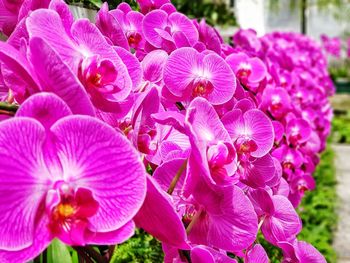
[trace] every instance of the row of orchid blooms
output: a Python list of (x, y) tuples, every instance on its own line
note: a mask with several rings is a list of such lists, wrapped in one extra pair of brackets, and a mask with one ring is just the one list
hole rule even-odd
[(342, 49), (345, 49), (347, 58), (350, 58), (350, 37), (343, 43), (342, 44), (342, 39), (339, 37), (330, 37), (324, 34), (323, 33), (320, 37), (322, 45), (326, 53), (327, 54), (331, 56), (331, 57), (340, 58), (342, 57)]
[(55, 237), (71, 246), (98, 245), (113, 245), (123, 242), (132, 236), (136, 225), (162, 241), (166, 262), (237, 262), (232, 256), (238, 257), (247, 262), (262, 263), (270, 261), (264, 249), (256, 240), (259, 230), (269, 243), (282, 249), (285, 262), (325, 262), (323, 256), (310, 244), (296, 239), (303, 226), (296, 210), (305, 192), (316, 187), (312, 176), (329, 133), (332, 113), (328, 98), (334, 91), (327, 70), (327, 62), (319, 46), (307, 37), (294, 33), (274, 33), (258, 38), (253, 30), (241, 30), (233, 36), (233, 46), (224, 43), (218, 32), (203, 21), (192, 20), (177, 11), (168, 0), (139, 0), (141, 12), (133, 11), (125, 2), (109, 12), (106, 3), (97, 14), (95, 25), (85, 19), (74, 20), (67, 5), (62, 1), (20, 0), (15, 2), (4, 0), (0, 9), (8, 18), (0, 22), (2, 29), (9, 37), (6, 43), (0, 43), (1, 82), (1, 101), (21, 105), (13, 117), (2, 109), (0, 134), (0, 262), (24, 262), (39, 256)]

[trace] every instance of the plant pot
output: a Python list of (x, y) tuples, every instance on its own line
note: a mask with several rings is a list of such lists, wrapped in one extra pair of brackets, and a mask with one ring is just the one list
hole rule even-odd
[(346, 78), (337, 78), (334, 82), (334, 83), (336, 87), (336, 93), (350, 93), (350, 79)]
[(69, 7), (71, 11), (72, 12), (75, 19), (86, 18), (90, 20), (90, 21), (94, 23), (97, 11), (95, 10), (82, 7), (74, 5), (69, 5)]

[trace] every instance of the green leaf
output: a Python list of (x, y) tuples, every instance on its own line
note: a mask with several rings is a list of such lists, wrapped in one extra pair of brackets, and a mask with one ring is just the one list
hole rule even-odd
[(98, 8), (101, 8), (102, 5), (102, 1), (100, 0), (90, 0), (90, 3)]
[(67, 246), (65, 245), (57, 239), (54, 239), (50, 246), (48, 247), (47, 252), (47, 262), (50, 263), (73, 263), (71, 255)]

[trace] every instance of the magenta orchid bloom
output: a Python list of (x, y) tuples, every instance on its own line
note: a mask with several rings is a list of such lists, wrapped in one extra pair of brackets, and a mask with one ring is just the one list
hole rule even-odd
[(252, 29), (242, 30), (241, 28), (233, 37), (233, 41), (235, 44), (236, 45), (245, 49), (251, 52), (258, 52), (261, 48), (261, 43), (258, 39), (255, 31)]
[(274, 140), (274, 132), (272, 124), (269, 118), (261, 111), (256, 109), (252, 109), (242, 114), (241, 110), (234, 110), (226, 114), (222, 119), (225, 126), (234, 144), (239, 155), (244, 155), (256, 157), (261, 157), (267, 154), (272, 148)]
[(48, 8), (50, 1), (48, 0), (2, 0), (0, 3), (0, 31), (7, 36), (10, 36), (15, 29), (17, 24), (24, 18), (27, 16), (30, 11), (35, 10), (41, 8)]
[(326, 263), (325, 259), (312, 245), (302, 241), (295, 240), (294, 242), (280, 242), (279, 245), (282, 249), (283, 250), (284, 258), (283, 263), (290, 263), (294, 262), (299, 263), (306, 263), (310, 262), (315, 263)]
[[(41, 38), (50, 45), (69, 66), (83, 84), (90, 96), (95, 107), (107, 112), (112, 111), (119, 110), (119, 103), (128, 97), (132, 88), (132, 82), (125, 65), (112, 46), (109, 45), (95, 26), (86, 20), (77, 20), (67, 29), (67, 25), (63, 25), (63, 21), (56, 12), (49, 10), (36, 10), (28, 18), (26, 23), (30, 38), (35, 37)], [(90, 34), (95, 37), (89, 37)]]
[(1, 15), (0, 26), (0, 31), (4, 34), (8, 36), (12, 33), (15, 28), (18, 21), (18, 17), (19, 11), (23, 2), (23, 0), (12, 1), (8, 0), (4, 0), (0, 2), (0, 11)]
[(164, 5), (171, 2), (169, 1), (171, 0), (139, 0), (137, 1), (140, 7), (142, 13), (147, 13), (153, 10), (158, 9)]
[[(135, 146), (141, 153), (154, 155), (158, 149), (159, 136), (157, 128), (156, 123), (151, 117), (151, 115), (160, 111), (161, 104), (160, 106), (159, 92), (154, 87), (147, 92), (143, 93), (138, 99), (135, 106), (131, 124), (133, 129), (133, 141)], [(149, 106), (152, 104), (152, 107)]]
[(256, 158), (250, 157), (251, 158), (240, 159), (240, 162), (238, 166), (238, 173), (240, 177), (240, 181), (250, 187), (254, 188), (258, 188), (268, 186), (272, 187), (276, 185), (280, 179), (280, 175), (278, 169), (279, 162), (277, 165), (276, 160), (268, 154), (260, 158)]
[(300, 232), (301, 228), (301, 221), (294, 208), (290, 202), (286, 197), (278, 195), (271, 196), (266, 190), (260, 189), (256, 189), (258, 190), (253, 190), (250, 194), (251, 201), (253, 202), (256, 211), (262, 224), (261, 226), (261, 230), (266, 240), (275, 245), (282, 241), (290, 241), (295, 239), (296, 235)]
[(300, 175), (295, 176), (291, 181), (290, 184), (290, 193), (288, 197), (294, 207), (296, 207), (300, 204), (301, 200), (304, 195), (306, 191), (313, 190), (315, 187), (315, 181), (313, 177), (311, 175), (300, 172)]
[(284, 174), (285, 172), (287, 176), (290, 175), (294, 171), (302, 166), (304, 160), (302, 155), (300, 151), (296, 149), (292, 148), (290, 148), (286, 145), (282, 145), (282, 146), (276, 149), (272, 152), (272, 156), (273, 156), (281, 162), (283, 168)]
[(212, 248), (201, 245), (199, 245), (191, 249), (191, 259), (193, 263), (199, 263), (204, 262), (213, 263), (217, 262), (228, 263), (237, 263), (237, 261), (218, 251)]
[(232, 184), (232, 180), (235, 180), (235, 173), (237, 169), (237, 155), (229, 134), (222, 123), (214, 109), (209, 102), (202, 98), (196, 98), (191, 103), (188, 109), (186, 118), (188, 124), (190, 140), (192, 145), (192, 150), (193, 160), (201, 164), (203, 170), (208, 172), (203, 173), (212, 184), (219, 184), (221, 185)]
[(233, 54), (229, 55), (226, 59), (227, 62), (231, 67), (237, 78), (241, 83), (243, 85), (248, 88), (256, 88), (265, 77), (267, 73), (265, 64), (257, 57), (250, 58), (249, 56), (244, 53)]
[(286, 130), (286, 135), (289, 142), (294, 145), (299, 145), (305, 142), (310, 139), (311, 133), (312, 131), (310, 126), (308, 122), (303, 119), (293, 119), (287, 123)]
[(144, 35), (149, 44), (157, 48), (161, 48), (169, 52), (173, 51), (178, 47), (192, 46), (197, 43), (198, 39), (198, 32), (193, 23), (184, 15), (180, 13), (176, 12), (169, 15), (169, 14), (162, 10), (155, 10), (144, 16), (143, 23), (143, 29)]
[[(0, 46), (0, 58), (3, 62), (2, 72), (4, 87), (11, 87), (11, 95), (17, 102), (21, 102), (32, 94), (43, 91), (53, 92), (64, 100), (71, 109), (74, 114), (95, 115), (94, 109), (83, 86), (76, 77), (58, 55), (47, 43), (38, 38), (34, 38), (30, 40), (28, 48), (28, 58), (24, 56), (14, 48), (4, 42)], [(61, 78), (63, 73), (66, 78)]]
[(194, 185), (193, 198), (188, 201), (185, 207), (185, 212), (183, 216), (187, 223), (188, 238), (193, 243), (211, 246), (232, 252), (239, 251), (249, 246), (256, 237), (258, 227), (256, 215), (252, 206), (247, 197), (240, 188), (236, 186), (226, 187), (216, 187), (215, 190), (210, 188), (201, 178), (193, 178), (200, 176), (201, 168), (195, 167), (195, 163), (191, 163), (190, 171)]
[(289, 94), (288, 93), (285, 89), (281, 88), (273, 88), (267, 87), (264, 91), (262, 95), (262, 99), (261, 108), (268, 111), (272, 116), (278, 119), (282, 118), (287, 112), (290, 108), (290, 103), (291, 103)]
[(226, 62), (215, 53), (200, 53), (192, 48), (180, 48), (172, 53), (169, 57), (164, 69), (164, 82), (169, 91), (174, 95), (178, 97), (180, 101), (187, 100), (197, 97), (203, 97), (213, 104), (221, 104), (226, 102), (232, 98), (236, 87), (234, 74)]
[(321, 35), (321, 40), (324, 48), (326, 52), (332, 56), (337, 57), (339, 58), (341, 54), (341, 40), (339, 37), (335, 37), (331, 38), (326, 35), (322, 34), (324, 35)]
[(141, 63), (143, 71), (143, 79), (150, 82), (161, 85), (161, 83), (163, 80), (163, 74), (164, 68), (168, 58), (168, 54), (165, 51), (161, 50), (154, 50), (147, 54), (144, 58)]
[(101, 32), (111, 43), (115, 45), (127, 49), (125, 50), (129, 50), (130, 48), (127, 37), (126, 36), (122, 27), (120, 24), (113, 15), (109, 12), (108, 5), (107, 3), (104, 3), (101, 8), (98, 12), (96, 16), (96, 25)]
[(269, 261), (268, 257), (265, 250), (264, 249), (260, 244), (256, 244), (250, 249), (248, 251), (245, 258), (245, 263), (268, 263)]
[[(134, 227), (132, 219), (141, 206), (144, 199), (146, 186), (145, 173), (139, 158), (129, 142), (109, 126), (91, 117), (73, 116), (67, 105), (56, 96), (44, 93), (33, 96), (25, 102), (15, 118), (0, 123), (1, 135), (1, 148), (8, 149), (0, 154), (1, 164), (0, 177), (2, 182), (0, 192), (2, 203), (2, 213), (8, 220), (2, 222), (2, 233), (0, 243), (0, 257), (6, 261), (15, 255), (17, 261), (26, 261), (35, 257), (56, 237), (69, 245), (102, 244), (112, 244), (122, 242), (132, 236)], [(18, 227), (12, 228), (13, 222), (10, 218), (15, 219)], [(18, 200), (15, 207), (13, 200)], [(27, 159), (30, 155), (34, 159)], [(18, 129), (23, 131), (18, 134)], [(18, 158), (10, 157), (14, 155)]]
[(129, 45), (131, 48), (138, 49), (143, 48), (145, 41), (142, 31), (142, 23), (144, 16), (138, 12), (134, 11), (132, 11), (125, 13), (117, 9), (109, 12), (115, 17), (115, 19), (118, 21), (122, 28)]
[(223, 41), (221, 37), (214, 28), (213, 29), (210, 25), (209, 26), (203, 18), (199, 23), (195, 20), (193, 22), (194, 24), (197, 28), (199, 35), (199, 41), (194, 47), (200, 52), (201, 52), (207, 49), (216, 52), (219, 56), (221, 53), (221, 45)]

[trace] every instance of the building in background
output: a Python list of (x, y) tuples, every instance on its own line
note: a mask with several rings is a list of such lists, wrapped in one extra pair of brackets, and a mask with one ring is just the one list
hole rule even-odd
[[(224, 0), (230, 8), (234, 10), (239, 25), (243, 28), (254, 28), (259, 35), (278, 30), (285, 31), (293, 31), (300, 32), (301, 24), (301, 13), (300, 2), (301, 0), (279, 0), (279, 8), (271, 9), (270, 4), (270, 0)], [(307, 34), (317, 39), (318, 39), (321, 34), (326, 34), (330, 36), (341, 36), (350, 30), (350, 1), (345, 0), (344, 8), (338, 11), (336, 7), (322, 10), (321, 11), (317, 5), (316, 0), (308, 0), (308, 3), (306, 11), (306, 19), (307, 17), (306, 30)], [(340, 19), (336, 19), (336, 14), (341, 15)], [(294, 1), (294, 8), (291, 7), (291, 1)]]

